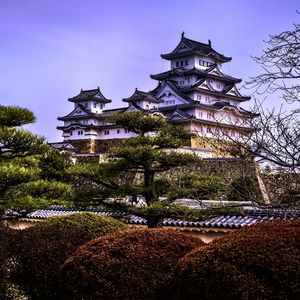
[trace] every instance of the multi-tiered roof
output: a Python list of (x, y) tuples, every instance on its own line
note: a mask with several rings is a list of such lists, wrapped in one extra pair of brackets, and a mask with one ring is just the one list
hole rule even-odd
[[(68, 100), (74, 103), (74, 110), (69, 114), (58, 119), (65, 122), (64, 126), (58, 127), (64, 132), (65, 140), (71, 140), (75, 138), (71, 131), (79, 128), (77, 139), (91, 138), (96, 139), (110, 139), (114, 128), (119, 135), (120, 130), (113, 124), (105, 123), (106, 118), (116, 113), (123, 113), (127, 111), (145, 111), (151, 113), (158, 112), (163, 115), (171, 122), (179, 122), (191, 124), (196, 128), (209, 135), (217, 122), (215, 116), (224, 116), (235, 121), (234, 128), (248, 131), (245, 120), (253, 118), (254, 114), (240, 107), (241, 103), (250, 100), (250, 97), (242, 95), (236, 86), (242, 80), (223, 73), (222, 64), (231, 61), (231, 57), (226, 56), (213, 49), (210, 41), (206, 44), (186, 38), (183, 33), (179, 42), (175, 49), (169, 53), (160, 55), (164, 59), (170, 61), (170, 70), (149, 76), (158, 82), (156, 88), (147, 92), (136, 89), (130, 97), (122, 99), (129, 106), (117, 109), (105, 109), (105, 105), (112, 101), (103, 96), (99, 88), (94, 90), (83, 90), (76, 96)], [(231, 121), (220, 121), (218, 125), (229, 128), (233, 125)], [(130, 137), (124, 134), (116, 138)]]

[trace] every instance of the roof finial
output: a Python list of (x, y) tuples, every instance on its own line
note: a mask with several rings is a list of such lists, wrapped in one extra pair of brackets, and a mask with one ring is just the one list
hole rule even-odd
[(208, 45), (211, 46), (211, 41), (212, 40), (208, 39)]
[(185, 38), (184, 37), (185, 32), (183, 31), (181, 35), (181, 38)]

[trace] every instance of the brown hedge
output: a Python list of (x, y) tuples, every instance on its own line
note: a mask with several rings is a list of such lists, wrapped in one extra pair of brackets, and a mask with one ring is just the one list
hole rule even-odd
[(8, 299), (9, 297), (8, 292), (11, 285), (10, 278), (10, 271), (14, 268), (15, 262), (15, 256), (17, 252), (16, 249), (16, 243), (17, 231), (9, 228), (0, 223), (0, 299)]
[(206, 247), (199, 248), (193, 251), (180, 260), (168, 284), (160, 298), (165, 299), (254, 299), (300, 299), (300, 221), (281, 221), (265, 222), (240, 230), (212, 243)]
[(31, 227), (21, 231), (18, 243), (19, 244), (17, 257), (18, 265), (17, 269), (13, 272), (12, 281), (17, 284), (29, 295), (30, 299), (64, 299), (61, 294), (61, 284), (60, 267), (69, 256), (74, 253), (77, 248), (86, 242), (91, 240), (95, 236), (86, 231), (75, 227), (59, 225), (44, 225)]
[(167, 277), (179, 259), (196, 247), (204, 244), (200, 239), (182, 234), (171, 229), (131, 229), (95, 239), (79, 248), (74, 255), (67, 260), (63, 267), (67, 290), (66, 299), (154, 299), (157, 290), (163, 286)]

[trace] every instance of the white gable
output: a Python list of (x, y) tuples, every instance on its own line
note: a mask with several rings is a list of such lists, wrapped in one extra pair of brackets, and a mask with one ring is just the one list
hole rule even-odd
[(200, 86), (199, 84), (199, 88), (208, 90), (212, 90), (212, 88), (210, 84), (206, 81), (204, 81)]
[(169, 119), (172, 120), (183, 120), (187, 119), (186, 116), (182, 115), (180, 112), (176, 111), (175, 111)]
[(75, 117), (78, 116), (87, 116), (88, 114), (79, 107), (76, 107), (68, 116), (72, 117), (75, 116)]
[(208, 72), (206, 73), (210, 74), (217, 75), (221, 77), (225, 76), (223, 74), (217, 66)]
[(235, 85), (226, 93), (229, 94), (234, 95), (240, 97), (242, 97), (241, 93), (239, 92)]
[[(170, 101), (174, 100), (174, 104), (178, 105), (182, 104), (189, 103), (187, 100), (178, 95), (170, 85), (167, 84), (157, 93), (156, 98), (158, 98), (164, 101)], [(164, 104), (164, 103), (159, 104), (159, 106), (165, 105)]]
[(140, 110), (133, 105), (131, 103), (126, 110), (125, 112), (135, 112), (142, 111)]
[(184, 42), (181, 41), (177, 47), (176, 46), (175, 52), (179, 52), (184, 51), (191, 50), (191, 48), (187, 46)]

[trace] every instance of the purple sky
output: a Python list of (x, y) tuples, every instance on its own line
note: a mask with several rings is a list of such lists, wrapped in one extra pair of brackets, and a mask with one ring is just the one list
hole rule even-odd
[(61, 133), (55, 127), (62, 124), (55, 118), (68, 114), (73, 108), (73, 104), (66, 99), (76, 95), (82, 89), (91, 89), (99, 86), (104, 95), (113, 100), (111, 107), (125, 106), (121, 99), (130, 96), (136, 87), (147, 91), (155, 87), (156, 82), (150, 79), (149, 75), (165, 71), (170, 64), (160, 58), (160, 54), (170, 52), (179, 43), (181, 32), (185, 31), (186, 37), (206, 43), (209, 38), (215, 50), (227, 56), (231, 56), (233, 60), (224, 66), (223, 70), (230, 75), (246, 80), (249, 76), (257, 74), (261, 71), (249, 55), (259, 55), (264, 47), (263, 40), (268, 38), (268, 34), (292, 29), (292, 23), (299, 23), (300, 15), (295, 12), (300, 9), (300, 0), (217, 0), (213, 1), (191, 0), (187, 1), (155, 0), (106, 0), (0, 0), (0, 68), (1, 72), (0, 91), (0, 103), (6, 105), (17, 105), (28, 108), (36, 114), (37, 122), (30, 128), (33, 132), (46, 137), (50, 141), (62, 141)]

